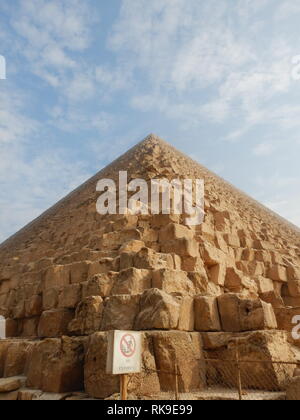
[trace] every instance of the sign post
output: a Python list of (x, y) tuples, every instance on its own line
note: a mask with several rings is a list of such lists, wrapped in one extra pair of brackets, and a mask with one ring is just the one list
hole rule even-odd
[(127, 400), (128, 378), (128, 374), (139, 373), (141, 372), (141, 353), (142, 355), (141, 333), (129, 331), (112, 331), (108, 333), (108, 343), (107, 366), (107, 374), (120, 375), (120, 392), (122, 400)]

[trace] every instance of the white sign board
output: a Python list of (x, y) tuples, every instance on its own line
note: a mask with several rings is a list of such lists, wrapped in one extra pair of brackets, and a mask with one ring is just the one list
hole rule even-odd
[(108, 333), (108, 336), (107, 373), (110, 374), (117, 375), (135, 373), (141, 372), (141, 362), (142, 344), (141, 333), (129, 331), (112, 331)]
[(0, 339), (6, 339), (6, 321), (4, 317), (0, 316)]

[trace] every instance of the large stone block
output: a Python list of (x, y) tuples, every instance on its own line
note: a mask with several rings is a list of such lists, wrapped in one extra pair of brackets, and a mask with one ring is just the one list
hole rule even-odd
[(3, 372), (3, 376), (6, 377), (22, 376), (25, 372), (28, 358), (33, 350), (35, 343), (30, 341), (24, 340), (19, 340), (10, 342), (7, 348)]
[(159, 233), (159, 240), (162, 244), (167, 242), (170, 241), (177, 240), (181, 239), (192, 240), (194, 236), (194, 232), (187, 227), (179, 224), (170, 223), (161, 229)]
[[(236, 387), (237, 381), (237, 368), (235, 362), (219, 362), (225, 360), (232, 361), (236, 361), (237, 344), (239, 353), (242, 385), (243, 389), (251, 389), (269, 391), (277, 391), (284, 390), (287, 382), (293, 375), (296, 359), (287, 341), (286, 333), (279, 331), (258, 331), (250, 333), (234, 334), (225, 333), (222, 340), (222, 333), (205, 333), (208, 335), (219, 334), (218, 338), (214, 338), (215, 348), (212, 348), (212, 339), (204, 340), (207, 356), (211, 359), (217, 359), (218, 361), (208, 363), (207, 377), (208, 383), (212, 386), (217, 386)], [(292, 364), (271, 364), (279, 361), (291, 363)]]
[(272, 306), (264, 302), (259, 299), (255, 300), (244, 299), (240, 296), (235, 294), (225, 294), (217, 298), (223, 330), (230, 332), (237, 332), (270, 329), (276, 329), (277, 325), (276, 318)]
[(146, 333), (152, 338), (155, 357), (160, 383), (161, 390), (166, 392), (175, 390), (175, 382), (174, 378), (175, 370), (175, 364), (177, 364), (179, 378), (178, 376), (179, 392), (189, 392), (203, 389), (205, 382), (205, 374), (203, 362), (202, 342), (200, 334), (183, 332), (170, 331), (168, 332), (156, 332)]
[(103, 298), (110, 296), (115, 281), (118, 274), (113, 272), (98, 274), (92, 277), (89, 281), (82, 284), (82, 297), (85, 298), (93, 296), (100, 296)]
[(103, 299), (99, 296), (92, 296), (94, 297), (89, 297), (80, 302), (76, 310), (75, 317), (69, 324), (68, 329), (70, 333), (77, 335), (87, 335), (91, 334), (100, 330), (102, 321), (103, 311), (104, 306)]
[(61, 339), (47, 339), (36, 344), (29, 359), (27, 374), (27, 387), (41, 390), (45, 392), (59, 393), (76, 391), (80, 391), (84, 389), (83, 378), (83, 368), (85, 348), (85, 341), (81, 338), (74, 338), (64, 337)]
[(147, 248), (143, 248), (139, 253), (135, 254), (134, 259), (134, 266), (139, 269), (154, 269), (165, 268), (174, 269), (174, 263), (172, 255), (157, 253), (153, 249)]
[(300, 332), (300, 328), (296, 326), (299, 325), (300, 313), (300, 308), (276, 308), (275, 311), (277, 321), (279, 329), (287, 332), (288, 339), (290, 343), (294, 344), (300, 347), (300, 336), (298, 340), (298, 337)]
[(81, 299), (81, 284), (72, 284), (67, 286), (61, 291), (61, 292), (59, 296), (58, 305), (59, 308), (63, 308), (72, 309), (76, 308)]
[(61, 288), (66, 286), (71, 283), (70, 282), (70, 268), (68, 265), (62, 266), (64, 265), (59, 265), (55, 266), (52, 266), (47, 269), (44, 276), (43, 281), (43, 286), (44, 290), (56, 288), (55, 287)]
[(228, 267), (226, 272), (225, 283), (225, 287), (229, 292), (236, 293), (241, 293), (247, 290), (249, 293), (249, 295), (258, 296), (258, 288), (255, 281), (246, 276), (240, 271), (233, 267)]
[(56, 310), (51, 310), (43, 312), (42, 316), (41, 316), (38, 328), (38, 336), (41, 338), (50, 338), (59, 337), (63, 335), (68, 333), (68, 326), (74, 316), (74, 312), (72, 310), (64, 309), (54, 309)]
[(136, 329), (140, 330), (163, 329), (161, 330), (177, 329), (179, 321), (181, 301), (158, 289), (151, 289), (145, 292), (141, 297), (140, 305), (141, 311), (138, 315), (136, 321)]
[(271, 266), (269, 270), (268, 271), (267, 277), (275, 281), (282, 282), (287, 282), (287, 272), (286, 267), (277, 264), (272, 266)]
[(192, 257), (194, 258), (199, 257), (199, 245), (197, 241), (193, 239), (191, 240), (186, 239), (186, 238), (170, 241), (163, 243), (161, 247), (161, 251), (168, 254), (174, 253), (182, 257)]
[(150, 270), (142, 269), (131, 268), (126, 270), (122, 270), (117, 277), (112, 290), (112, 295), (125, 295), (132, 294), (134, 295), (142, 293), (146, 290), (151, 288), (152, 284), (152, 273)]
[(286, 400), (289, 401), (299, 401), (300, 399), (300, 377), (295, 377), (290, 380), (287, 386), (286, 395)]
[(133, 330), (135, 320), (140, 310), (140, 295), (115, 295), (117, 296), (112, 296), (106, 300), (105, 305), (102, 324), (101, 329), (106, 331), (113, 330)]
[(217, 298), (213, 297), (201, 296), (197, 296), (194, 301), (195, 309), (195, 330), (204, 332), (209, 331), (221, 331), (221, 326), (219, 312), (218, 307)]
[(84, 261), (80, 262), (77, 262), (69, 266), (70, 272), (70, 280), (72, 284), (82, 283), (86, 281), (87, 281), (90, 267), (93, 264), (89, 261)]
[(184, 295), (195, 295), (195, 288), (193, 283), (188, 277), (187, 273), (183, 271), (175, 270), (160, 269), (153, 272), (152, 287), (162, 290), (167, 293), (171, 294), (172, 293), (180, 293)]

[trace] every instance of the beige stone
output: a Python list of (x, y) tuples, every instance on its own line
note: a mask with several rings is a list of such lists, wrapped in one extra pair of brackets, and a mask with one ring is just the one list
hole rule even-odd
[(209, 268), (209, 277), (210, 281), (217, 285), (224, 287), (225, 283), (226, 271), (226, 266), (224, 263), (220, 263), (215, 265), (214, 265)]
[(12, 378), (8, 378), (4, 379), (0, 379), (0, 393), (6, 393), (20, 389), (21, 383), (20, 379)]
[(170, 241), (177, 240), (181, 239), (192, 240), (194, 235), (192, 230), (185, 226), (178, 224), (171, 223), (162, 228), (159, 233), (159, 240), (162, 244), (167, 242)]
[(84, 340), (80, 338), (74, 338), (64, 337), (61, 339), (47, 339), (40, 342), (35, 346), (32, 353), (28, 364), (27, 379), (26, 387), (53, 393), (61, 393), (66, 392), (79, 391), (83, 389), (83, 370), (85, 346)]
[(286, 400), (289, 401), (299, 401), (300, 399), (300, 377), (295, 377), (289, 381), (286, 392)]
[(34, 347), (35, 343), (30, 341), (24, 340), (20, 341), (19, 340), (15, 341), (12, 341), (8, 344), (6, 352), (5, 362), (3, 368), (3, 377), (10, 377), (21, 376), (25, 373), (26, 369), (26, 365), (28, 360), (28, 358)]
[(93, 296), (100, 296), (104, 298), (108, 297), (111, 293), (115, 281), (118, 274), (113, 272), (98, 274), (94, 276), (87, 282), (82, 284), (82, 297), (85, 298)]
[(197, 296), (194, 301), (195, 307), (195, 331), (201, 331), (205, 332), (210, 331), (221, 331), (221, 326), (218, 307), (217, 298), (204, 296)]
[[(255, 331), (255, 332), (239, 334), (224, 334), (223, 343), (221, 337), (218, 338), (219, 344), (217, 348), (209, 350), (207, 354), (209, 358), (223, 360), (236, 360), (236, 342), (238, 339), (239, 358), (242, 363), (241, 378), (244, 389), (252, 389), (268, 391), (276, 391), (285, 390), (286, 382), (293, 376), (295, 357), (287, 341), (286, 333), (279, 331)], [(211, 386), (236, 386), (237, 371), (235, 363), (231, 364), (227, 364), (225, 368), (223, 363), (214, 363), (208, 366), (207, 379)], [(292, 363), (279, 365), (265, 362), (280, 361)], [(261, 361), (261, 363), (247, 363), (248, 360)]]
[(172, 256), (155, 252), (154, 250), (148, 248), (144, 248), (134, 256), (134, 266), (139, 269), (151, 269), (168, 268), (173, 269), (174, 263)]
[(110, 330), (133, 330), (134, 326), (135, 320), (140, 310), (140, 295), (120, 295), (118, 296), (112, 296), (106, 300), (105, 305), (102, 324), (101, 329), (109, 331)]
[(183, 271), (173, 270), (161, 269), (153, 271), (152, 287), (162, 290), (167, 293), (171, 294), (172, 293), (178, 293), (190, 295), (195, 295), (195, 288), (193, 283), (188, 277), (187, 273)]
[(50, 310), (52, 309), (56, 309), (58, 304), (59, 290), (60, 289), (54, 288), (52, 289), (50, 289), (44, 290), (43, 295), (43, 307), (44, 311)]
[(180, 301), (160, 290), (156, 289), (152, 289), (145, 292), (141, 297), (140, 305), (141, 311), (137, 317), (135, 327), (137, 330), (166, 329), (176, 329), (178, 326), (180, 311)]
[(55, 266), (52, 266), (47, 269), (45, 273), (43, 284), (44, 286), (44, 290), (56, 288), (54, 287), (62, 287), (66, 286), (71, 283), (70, 282), (70, 270), (69, 266), (66, 266), (59, 265)]
[(89, 342), (84, 364), (84, 390), (92, 397), (104, 399), (114, 394), (119, 392), (120, 388), (119, 379), (118, 375), (107, 375), (106, 372), (107, 346), (107, 333), (95, 333), (89, 338)]
[(255, 300), (244, 299), (235, 294), (224, 294), (218, 298), (218, 302), (222, 326), (223, 330), (229, 332), (237, 332), (270, 329), (277, 329), (277, 324), (275, 315), (271, 305), (264, 302), (259, 299)]
[(119, 250), (119, 252), (120, 254), (125, 253), (136, 253), (140, 251), (141, 249), (145, 247), (145, 243), (142, 241), (135, 240), (131, 240), (123, 244)]
[(42, 316), (41, 316), (38, 328), (38, 336), (41, 338), (46, 338), (59, 337), (65, 334), (67, 334), (68, 330), (68, 325), (74, 317), (74, 313), (72, 310), (64, 309), (54, 309), (56, 310), (51, 310), (43, 312)]
[(251, 279), (245, 276), (244, 275), (243, 273), (232, 267), (228, 267), (226, 272), (225, 283), (225, 288), (229, 291), (233, 293), (240, 293), (245, 289), (249, 290), (253, 295), (257, 295), (258, 293), (258, 288), (254, 280)]
[(152, 284), (152, 273), (150, 270), (142, 269), (131, 268), (126, 270), (122, 270), (117, 277), (112, 290), (112, 295), (126, 295), (130, 294), (134, 295), (142, 293), (146, 290), (151, 288)]
[(196, 333), (179, 332), (172, 331), (168, 332), (153, 332), (149, 333), (153, 341), (154, 352), (156, 361), (156, 366), (159, 373), (160, 386), (162, 391), (174, 391), (175, 387), (174, 375), (175, 371), (175, 363), (177, 366), (179, 375), (179, 392), (185, 392), (198, 391), (203, 388), (205, 379), (204, 374), (204, 370), (201, 361), (201, 357), (203, 361), (202, 346), (202, 342), (200, 334)]
[(192, 257), (194, 258), (199, 257), (199, 247), (198, 243), (194, 240), (189, 240), (185, 238), (184, 238), (176, 240), (166, 242), (168, 243), (163, 243), (161, 247), (162, 252), (167, 253), (174, 253), (182, 257)]
[(81, 285), (79, 284), (72, 284), (70, 285), (65, 287), (62, 291), (59, 296), (58, 307), (61, 308), (73, 309), (77, 306), (81, 299)]
[(275, 281), (282, 282), (287, 282), (287, 274), (286, 267), (282, 266), (277, 264), (278, 265), (273, 265), (268, 271), (267, 277)]
[(88, 278), (89, 271), (92, 264), (91, 262), (87, 261), (83, 261), (81, 262), (77, 262), (69, 266), (70, 272), (70, 280), (72, 284), (82, 283), (86, 281)]
[(81, 301), (76, 310), (75, 317), (69, 324), (68, 329), (70, 333), (77, 335), (87, 335), (91, 334), (100, 330), (102, 321), (103, 311), (104, 307), (103, 300), (100, 296), (94, 296), (92, 297), (88, 297)]

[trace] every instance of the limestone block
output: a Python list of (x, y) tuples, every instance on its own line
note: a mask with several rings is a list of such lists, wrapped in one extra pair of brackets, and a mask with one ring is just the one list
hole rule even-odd
[(209, 280), (215, 284), (220, 286), (223, 287), (224, 287), (225, 283), (226, 271), (226, 267), (225, 263), (219, 263), (209, 268)]
[(173, 269), (174, 264), (173, 260), (172, 255), (168, 255), (156, 252), (151, 249), (147, 248), (143, 248), (141, 251), (134, 256), (134, 266), (139, 269), (151, 269), (168, 268)]
[(202, 348), (202, 341), (199, 333), (191, 333), (175, 331), (167, 332), (155, 332), (147, 333), (152, 339), (156, 363), (156, 367), (159, 372), (159, 378), (161, 390), (167, 392), (174, 391), (175, 385), (174, 376), (167, 373), (170, 372), (175, 372), (175, 363), (177, 364), (179, 376), (179, 392), (189, 392), (203, 389), (205, 382), (205, 371), (200, 359), (204, 359)]
[(43, 310), (45, 311), (53, 309), (56, 309), (58, 304), (59, 290), (58, 288), (52, 288), (54, 289), (50, 289), (44, 290), (43, 295)]
[(14, 378), (9, 378), (1, 379), (0, 377), (0, 394), (11, 392), (17, 390), (21, 387), (21, 383), (20, 379)]
[(41, 316), (40, 321), (38, 327), (38, 336), (41, 338), (46, 338), (59, 337), (65, 334), (67, 334), (68, 330), (68, 325), (74, 317), (74, 313), (72, 310), (64, 309), (56, 309), (54, 310), (44, 311)]
[(152, 280), (152, 273), (150, 270), (142, 269), (131, 268), (126, 270), (122, 270), (118, 275), (115, 281), (112, 291), (112, 295), (131, 295), (129, 294), (136, 295), (142, 293), (146, 290), (151, 288)]
[(84, 388), (83, 379), (83, 369), (85, 346), (85, 340), (81, 338), (76, 338), (64, 337), (61, 339), (48, 339), (38, 342), (34, 348), (28, 363), (27, 380), (26, 384), (28, 388), (37, 389), (47, 392), (56, 393), (79, 391)]
[(162, 252), (167, 253), (174, 253), (182, 257), (192, 257), (194, 258), (199, 257), (199, 246), (197, 241), (193, 240), (187, 240), (185, 237), (181, 239), (166, 242), (162, 244), (161, 248)]
[(66, 286), (71, 283), (70, 282), (70, 267), (68, 266), (56, 265), (58, 266), (52, 266), (47, 269), (44, 276), (43, 281), (43, 288), (44, 290), (51, 289), (58, 287), (60, 288)]
[(299, 377), (292, 378), (288, 383), (286, 391), (286, 400), (289, 401), (299, 401), (300, 399), (300, 377), (298, 376)]
[(258, 295), (258, 289), (256, 284), (255, 281), (247, 277), (241, 272), (233, 267), (227, 267), (226, 275), (225, 280), (225, 288), (229, 291), (235, 293), (239, 293), (243, 291), (244, 289), (248, 289), (251, 293)]
[(142, 241), (135, 240), (131, 240), (127, 242), (126, 242), (120, 247), (119, 252), (120, 256), (123, 253), (136, 253), (138, 252), (145, 247), (145, 243)]
[(183, 271), (173, 270), (162, 269), (153, 271), (152, 287), (158, 289), (163, 290), (164, 292), (169, 294), (174, 293), (180, 293), (184, 295), (186, 294), (191, 295), (195, 295), (195, 288), (193, 283), (188, 277), (187, 273)]
[(99, 296), (94, 296), (92, 297), (88, 297), (81, 301), (76, 310), (75, 317), (69, 324), (68, 329), (70, 333), (77, 335), (87, 335), (91, 334), (100, 330), (102, 321), (103, 311), (104, 306), (103, 299)]
[(209, 242), (201, 244), (200, 252), (201, 250), (201, 255), (206, 266), (208, 267), (212, 267), (218, 264), (226, 262), (225, 261), (225, 254), (220, 250), (211, 244)]
[(111, 293), (115, 281), (119, 273), (110, 272), (108, 273), (95, 275), (87, 282), (82, 284), (82, 295), (83, 299), (87, 297), (94, 296), (100, 296), (104, 298), (108, 297)]
[(18, 335), (22, 337), (29, 338), (36, 338), (38, 335), (38, 327), (40, 319), (39, 315), (38, 317), (27, 318), (19, 321), (18, 324)]
[(118, 296), (112, 296), (106, 300), (105, 305), (101, 330), (109, 331), (110, 330), (133, 330), (135, 320), (140, 310), (140, 295), (120, 295)]
[(218, 302), (222, 326), (224, 331), (229, 332), (237, 332), (270, 329), (277, 329), (277, 324), (275, 315), (271, 305), (264, 302), (259, 299), (255, 300), (244, 299), (236, 294), (225, 294), (217, 298)]
[[(254, 389), (268, 391), (280, 391), (285, 389), (287, 380), (292, 377), (294, 369), (294, 365), (278, 365), (270, 363), (245, 363), (249, 360), (253, 360), (265, 362), (280, 361), (295, 363), (295, 357), (287, 341), (286, 333), (279, 331), (255, 331), (255, 332), (239, 334), (224, 334), (222, 346), (215, 349), (209, 350), (207, 354), (209, 358), (224, 360), (235, 360), (236, 356), (236, 340), (238, 340), (239, 353), (239, 357), (242, 362), (241, 377), (244, 389)], [(207, 376), (209, 382), (212, 381), (211, 385), (225, 386), (236, 386), (236, 382), (237, 372), (235, 364), (229, 365), (225, 369), (223, 364), (213, 363), (214, 372), (208, 371)], [(214, 383), (214, 378), (218, 378), (218, 383)], [(220, 345), (222, 340), (218, 338)], [(212, 377), (209, 376), (212, 372)]]
[(197, 296), (194, 301), (195, 309), (195, 330), (198, 331), (208, 332), (209, 331), (221, 331), (221, 326), (219, 312), (218, 307), (217, 298), (213, 297), (203, 296)]
[(278, 265), (273, 265), (268, 271), (267, 277), (275, 281), (282, 282), (287, 282), (287, 272), (286, 267), (282, 266), (277, 264)]
[(281, 296), (274, 290), (275, 291), (261, 293), (259, 296), (265, 302), (271, 304), (273, 308), (280, 308), (284, 307), (284, 302)]
[(34, 346), (34, 343), (26, 340), (19, 340), (15, 341), (11, 340), (13, 341), (8, 342), (6, 348), (6, 352), (5, 357), (3, 361), (3, 373), (2, 371), (4, 377), (9, 377), (20, 376), (25, 373), (26, 365), (28, 357)]
[(180, 301), (160, 290), (156, 289), (152, 289), (143, 293), (140, 303), (141, 311), (137, 318), (135, 327), (137, 330), (166, 329), (177, 329), (179, 321), (180, 309)]
[(72, 284), (82, 283), (86, 281), (87, 281), (89, 273), (90, 267), (92, 263), (88, 261), (83, 261), (81, 262), (77, 262), (69, 266), (70, 268), (70, 280)]
[(259, 294), (271, 293), (274, 292), (274, 285), (273, 281), (269, 279), (262, 276), (257, 276), (259, 277), (256, 277), (255, 281), (257, 285)]
[(25, 301), (25, 313), (26, 317), (40, 316), (43, 311), (43, 301), (42, 296), (38, 295), (34, 295), (29, 299)]
[(73, 284), (66, 286), (61, 292), (59, 296), (58, 307), (61, 308), (73, 309), (77, 306), (81, 299), (81, 294), (82, 296), (81, 289), (82, 289), (81, 284)]
[(121, 231), (117, 231), (109, 233), (103, 235), (102, 239), (99, 242), (99, 248), (109, 249), (112, 250), (116, 249), (117, 250), (126, 242), (130, 241), (131, 240), (141, 240), (141, 234), (139, 230), (133, 229), (124, 229)]
[(191, 240), (193, 239), (194, 235), (193, 231), (191, 230), (187, 227), (183, 225), (171, 223), (162, 228), (161, 229), (159, 233), (159, 240), (162, 244), (167, 242), (170, 241), (182, 239)]

